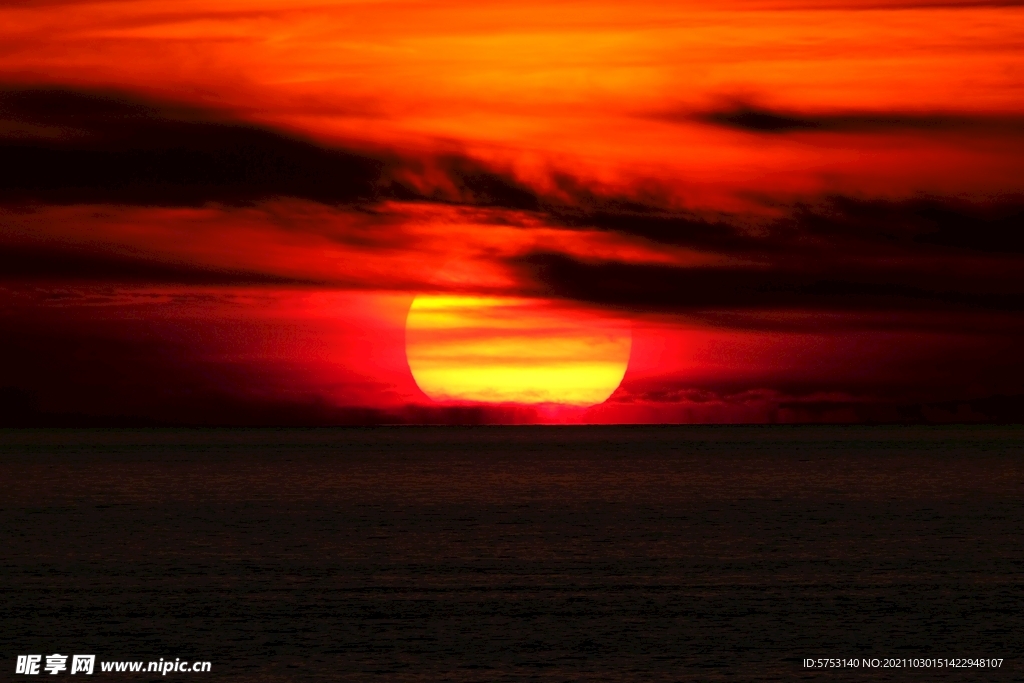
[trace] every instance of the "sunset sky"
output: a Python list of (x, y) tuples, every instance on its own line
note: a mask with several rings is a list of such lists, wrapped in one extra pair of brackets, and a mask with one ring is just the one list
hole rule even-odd
[(1024, 407), (1024, 4), (993, 2), (850, 0), (682, 2), (395, 2), (14, 0), (0, 12), (0, 425), (308, 425), (406, 423), (1021, 421)]

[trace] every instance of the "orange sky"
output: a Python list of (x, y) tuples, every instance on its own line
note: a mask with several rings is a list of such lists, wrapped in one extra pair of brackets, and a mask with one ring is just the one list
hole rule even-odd
[(1021, 169), (1020, 134), (1014, 136), (1015, 154), (1006, 154), (1005, 141), (974, 135), (802, 135), (766, 141), (748, 133), (713, 129), (686, 117), (737, 99), (778, 109), (817, 112), (934, 112), (1020, 115), (1024, 100), (1022, 8), (1011, 6), (916, 6), (912, 3), (775, 3), (731, 3), (712, 11), (682, 3), (416, 3), (49, 2), (16, 4), (0, 10), (1, 71), (7, 81), (111, 88), (210, 106), (326, 140), (466, 150), (535, 175), (554, 168), (615, 183), (669, 179), (689, 205), (732, 205), (737, 190), (762, 189), (767, 174), (786, 174), (772, 179), (770, 191), (866, 190), (870, 192), (1016, 190)]
[[(1024, 393), (1018, 362), (996, 362), (1019, 341), (1020, 239), (1013, 236), (1024, 189), (1024, 7), (998, 3), (828, 2), (636, 3), (296, 2), (44, 2), (8, 2), (0, 17), (0, 142), (43, 170), (10, 170), (0, 195), (0, 248), (8, 273), (0, 284), (6, 325), (26, 331), (8, 342), (7, 355), (53, 344), (106, 371), (82, 371), (63, 389), (42, 355), (1, 382), (12, 396), (30, 396), (39, 414), (92, 414), (84, 396), (103, 395), (98, 414), (144, 420), (194, 421), (183, 396), (234, 396), (239, 404), (226, 422), (293, 420), (306, 409), (312, 420), (448, 420), (413, 381), (404, 354), (404, 319), (416, 293), (537, 298), (537, 306), (631, 321), (632, 351), (622, 386), (603, 407), (555, 415), (473, 406), (472, 420), (723, 421), (890, 419), (985, 415), (973, 402)], [(217, 126), (238, 130), (251, 165), (270, 168), (260, 179), (208, 180), (204, 158), (218, 164)], [(383, 164), (368, 193), (343, 197), (348, 176), (333, 181), (312, 149), (342, 150)], [(190, 148), (190, 162), (168, 180), (162, 131), (214, 133)], [(132, 380), (162, 359), (180, 370), (145, 408), (132, 413), (146, 382)], [(289, 184), (275, 154), (316, 181), (316, 191)], [(133, 349), (122, 364), (97, 360), (106, 344)], [(70, 104), (31, 99), (54, 89), (73, 94)], [(137, 186), (133, 163), (158, 179)], [(479, 329), (481, 348), (499, 343)]]

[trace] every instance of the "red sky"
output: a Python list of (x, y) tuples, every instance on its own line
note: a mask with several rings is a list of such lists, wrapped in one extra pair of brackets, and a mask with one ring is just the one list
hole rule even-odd
[[(0, 401), (4, 424), (316, 424), (418, 422), (577, 422), (972, 421), (1024, 420), (1024, 320), (1024, 7), (1012, 3), (847, 1), (694, 3), (110, 2), (28, 0), (0, 7)], [(552, 355), (552, 310), (566, 321), (604, 319), (633, 330), (625, 377), (606, 403), (589, 408), (429, 398), (415, 382), (406, 356), (406, 315), (416, 294), (521, 301), (516, 355), (567, 364), (582, 347)], [(458, 333), (479, 355), (512, 354), (490, 331), (475, 327)]]

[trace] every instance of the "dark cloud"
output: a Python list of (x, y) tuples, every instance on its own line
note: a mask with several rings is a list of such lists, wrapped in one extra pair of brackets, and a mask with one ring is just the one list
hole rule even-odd
[(656, 206), (622, 210), (601, 205), (591, 209), (567, 205), (547, 205), (545, 211), (552, 222), (561, 226), (581, 228), (595, 228), (644, 238), (661, 244), (689, 247), (699, 251), (737, 255), (754, 255), (785, 248), (784, 240), (780, 234), (768, 235), (754, 231), (739, 219), (734, 221), (721, 217), (705, 217), (685, 211), (670, 211)]
[(215, 120), (184, 108), (142, 103), (103, 95), (55, 90), (9, 90), (0, 94), (0, 116), (13, 132), (0, 140), (0, 153), (6, 161), (0, 169), (0, 197), (7, 200), (27, 200), (51, 203), (112, 203), (147, 205), (194, 205), (206, 202), (246, 203), (274, 196), (295, 196), (328, 203), (348, 203), (373, 200), (379, 195), (385, 161), (337, 149), (329, 149), (262, 128)]
[(175, 104), (145, 101), (122, 94), (53, 89), (0, 89), (0, 200), (62, 204), (87, 203), (175, 206), (200, 205), (209, 202), (245, 204), (276, 197), (294, 197), (332, 205), (373, 203), (385, 199), (422, 200), (532, 209), (539, 205), (535, 193), (513, 179), (470, 159), (452, 155), (408, 159), (385, 151), (359, 151), (327, 146), (259, 126), (233, 121), (223, 115)]
[(956, 251), (1023, 254), (1024, 247), (1024, 198), (1012, 197), (981, 203), (946, 197), (917, 197), (900, 200), (865, 199), (841, 196), (830, 196), (815, 204), (798, 204), (790, 208), (790, 217), (778, 223), (802, 240), (815, 239), (833, 244), (844, 243), (872, 244), (885, 249), (941, 247)]
[(212, 268), (186, 263), (175, 263), (136, 257), (61, 247), (34, 245), (9, 245), (0, 245), (0, 280), (43, 280), (48, 282), (75, 281), (102, 281), (128, 283), (167, 284), (171, 283), (198, 286), (237, 285), (304, 285), (323, 284), (316, 281), (285, 277), (261, 272)]
[(684, 314), (720, 328), (812, 332), (865, 329), (920, 331), (1022, 336), (1019, 312), (1024, 309), (1024, 200), (1018, 196), (975, 202), (949, 197), (914, 197), (897, 200), (831, 196), (808, 202), (771, 206), (777, 217), (758, 219), (723, 216), (710, 219), (666, 209), (653, 202), (647, 208), (588, 199), (572, 210), (551, 210), (555, 216), (571, 216), (562, 222), (597, 227), (720, 256), (718, 263), (699, 267), (574, 258), (561, 253), (537, 252), (511, 261), (532, 293), (575, 300), (636, 313)]
[(847, 266), (843, 270), (828, 263), (787, 264), (755, 266), (687, 267), (609, 262), (588, 263), (555, 253), (534, 253), (511, 262), (545, 294), (633, 311), (694, 312), (720, 309), (747, 310), (789, 309), (846, 312), (869, 311), (938, 311), (961, 310), (1015, 311), (1024, 310), (1024, 286), (1018, 281), (1007, 283), (1000, 280), (968, 283), (951, 282), (940, 273), (908, 272), (905, 267)]
[(679, 120), (693, 120), (708, 124), (756, 133), (778, 134), (809, 131), (847, 133), (894, 133), (910, 131), (939, 132), (965, 132), (999, 134), (1024, 134), (1024, 116), (966, 115), (945, 113), (885, 112), (851, 112), (817, 113), (774, 110), (749, 104), (741, 103), (729, 107), (705, 112), (672, 114), (667, 118)]
[(1024, 421), (1024, 394), (995, 394), (982, 397), (935, 401), (909, 399), (905, 396), (851, 395), (822, 398), (820, 394), (793, 395), (782, 391), (760, 388), (731, 393), (696, 389), (658, 392), (654, 395), (631, 397), (631, 401), (642, 400), (646, 406), (680, 406), (694, 422), (756, 422), (814, 424), (856, 423), (861, 424), (960, 424), (966, 423), (1019, 424)]
[(534, 190), (519, 182), (510, 176), (487, 168), (476, 161), (465, 157), (449, 154), (436, 157), (428, 161), (448, 182), (456, 193), (447, 195), (441, 190), (434, 191), (429, 198), (441, 201), (452, 201), (476, 206), (505, 208), (514, 210), (537, 211), (542, 208), (542, 200)]
[(643, 188), (630, 197), (599, 193), (574, 179), (556, 176), (559, 194), (541, 197), (540, 208), (550, 222), (567, 227), (603, 229), (706, 252), (750, 258), (807, 255), (821, 256), (821, 252), (851, 252), (915, 254), (969, 253), (1024, 254), (1024, 195), (971, 200), (959, 197), (918, 195), (899, 199), (884, 199), (831, 195), (786, 204), (766, 197), (759, 198), (776, 216), (699, 213), (674, 206), (668, 189)]
[(595, 228), (643, 237), (661, 243), (688, 246), (707, 251), (739, 253), (764, 250), (765, 244), (748, 233), (746, 228), (730, 217), (701, 215), (691, 211), (681, 210), (673, 204), (671, 191), (666, 188), (651, 184), (637, 189), (632, 195), (617, 195), (599, 192), (576, 179), (559, 173), (553, 177), (557, 192), (541, 199), (541, 208), (549, 221), (561, 226), (579, 228)]
[[(552, 219), (564, 225), (597, 227), (722, 257), (722, 265), (696, 268), (576, 260), (554, 253), (536, 253), (512, 263), (543, 293), (630, 310), (699, 313), (727, 326), (777, 325), (781, 322), (751, 319), (749, 313), (777, 309), (867, 314), (858, 324), (893, 326), (893, 315), (921, 312), (928, 316), (904, 319), (903, 325), (956, 327), (969, 313), (984, 314), (989, 319), (971, 321), (989, 328), (1006, 327), (1006, 317), (1024, 307), (1024, 282), (1019, 275), (1024, 265), (1024, 198), (1013, 196), (975, 202), (953, 197), (920, 196), (901, 199), (872, 199), (835, 195), (811, 201), (771, 205), (777, 217), (720, 216), (709, 218), (652, 204), (646, 206), (599, 198), (585, 198), (579, 204), (547, 207)], [(798, 328), (823, 322), (800, 320)], [(738, 311), (739, 318), (720, 315), (725, 311)]]
[(785, 400), (778, 403), (777, 408), (783, 421), (817, 423), (841, 421), (869, 424), (935, 424), (964, 423), (1017, 424), (1024, 422), (1024, 395), (1006, 395), (998, 394), (980, 398), (943, 401), (927, 401), (909, 402), (879, 399), (851, 400)]
[(21, 387), (0, 387), (0, 428), (41, 428), (208, 427), (321, 427), (399, 425), (464, 425), (531, 424), (537, 421), (538, 411), (527, 406), (490, 406), (486, 405), (442, 406), (407, 405), (389, 409), (359, 406), (338, 406), (321, 399), (293, 400), (278, 400), (234, 394), (213, 387), (187, 398), (167, 399), (158, 403), (149, 402), (143, 407), (126, 400), (114, 406), (91, 410), (57, 411), (37, 409), (35, 394)]

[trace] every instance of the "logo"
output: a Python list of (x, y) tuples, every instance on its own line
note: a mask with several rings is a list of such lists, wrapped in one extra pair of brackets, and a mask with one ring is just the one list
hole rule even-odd
[[(18, 655), (16, 662), (16, 674), (35, 675), (40, 674), (40, 668), (48, 674), (55, 675), (68, 670), (68, 655), (54, 653), (45, 657), (45, 665), (42, 665), (43, 655)], [(71, 655), (70, 674), (82, 673), (91, 676), (94, 672), (96, 655)]]

